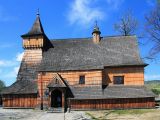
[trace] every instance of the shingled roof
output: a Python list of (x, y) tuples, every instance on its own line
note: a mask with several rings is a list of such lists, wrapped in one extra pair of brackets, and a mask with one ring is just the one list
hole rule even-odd
[(73, 99), (96, 99), (109, 98), (107, 99), (116, 98), (138, 98), (151, 97), (155, 97), (155, 95), (149, 90), (144, 86), (132, 86), (116, 85), (112, 85), (114, 86), (109, 86), (104, 89), (103, 90), (101, 86), (88, 86), (84, 87), (83, 85), (83, 87), (79, 86), (70, 86), (70, 88), (73, 93), (74, 97)]
[(54, 47), (49, 49), (43, 53), (43, 59), (41, 64), (39, 68), (39, 71), (54, 71), (75, 70), (84, 70), (99, 69), (103, 69), (105, 65), (106, 66), (112, 66), (133, 65), (145, 65), (141, 58), (140, 57), (139, 53), (137, 40), (135, 36), (117, 36), (113, 37), (103, 37), (100, 42), (101, 43), (95, 44), (92, 40), (92, 38), (64, 39), (58, 39), (60, 40), (55, 39), (51, 41), (51, 42)]
[(20, 67), (17, 77), (17, 81), (13, 84), (10, 86), (4, 89), (6, 90), (2, 91), (2, 94), (30, 94), (37, 93), (37, 82), (33, 82), (36, 80), (37, 80), (38, 74), (37, 69), (39, 65), (40, 64), (32, 64), (28, 65), (23, 61), (22, 60)]
[(41, 22), (39, 14), (38, 13), (35, 21), (30, 31), (27, 33), (21, 36), (22, 37), (26, 37), (38, 35), (45, 35)]
[(37, 94), (38, 90), (37, 91), (37, 86), (36, 82), (28, 80), (19, 80), (17, 81), (10, 86), (5, 88), (1, 93), (1, 94), (5, 95), (3, 94)]

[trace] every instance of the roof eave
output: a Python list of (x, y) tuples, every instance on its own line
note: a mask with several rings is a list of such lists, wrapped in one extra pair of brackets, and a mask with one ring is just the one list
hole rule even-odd
[(100, 69), (82, 69), (68, 70), (46, 70), (40, 69), (36, 71), (40, 72), (60, 72), (73, 71), (88, 71), (99, 70), (103, 70), (103, 68), (98, 68)]
[(33, 94), (37, 94), (37, 92), (33, 93), (0, 93), (3, 95), (24, 95)]
[(127, 65), (114, 65), (104, 66), (104, 68), (108, 68), (117, 67), (145, 67), (149, 65), (150, 64), (143, 63), (145, 64), (139, 64)]
[(26, 33), (28, 34), (21, 35), (22, 38), (25, 38), (38, 36), (42, 36), (46, 35), (42, 33), (32, 34)]

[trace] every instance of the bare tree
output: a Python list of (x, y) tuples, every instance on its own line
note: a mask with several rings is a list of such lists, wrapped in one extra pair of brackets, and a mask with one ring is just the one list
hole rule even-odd
[(153, 10), (151, 11), (150, 12), (145, 18), (146, 18), (146, 23), (145, 28), (147, 32), (149, 35), (150, 40), (152, 40), (155, 44), (151, 50), (150, 52), (150, 56), (153, 57), (159, 53), (160, 53), (160, 2), (157, 2), (157, 4)]
[(115, 30), (121, 33), (121, 35), (127, 36), (132, 35), (134, 34), (138, 27), (138, 22), (134, 16), (133, 16), (131, 11), (127, 11), (127, 12), (123, 14), (120, 18), (119, 22), (115, 24), (114, 25)]

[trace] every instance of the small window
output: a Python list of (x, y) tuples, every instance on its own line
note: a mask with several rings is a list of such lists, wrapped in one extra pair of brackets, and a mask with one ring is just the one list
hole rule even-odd
[(85, 84), (85, 76), (79, 76), (79, 84)]
[(124, 84), (124, 76), (114, 76), (114, 81), (113, 79), (114, 84)]

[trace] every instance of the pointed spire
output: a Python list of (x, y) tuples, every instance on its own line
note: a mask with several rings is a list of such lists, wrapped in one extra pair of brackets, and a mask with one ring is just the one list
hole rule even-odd
[(32, 27), (28, 33), (21, 36), (23, 37), (27, 37), (37, 35), (44, 35), (45, 34), (42, 26), (40, 18), (39, 10), (38, 8), (36, 19)]
[(97, 20), (95, 20), (95, 24), (97, 27)]
[(37, 16), (40, 16), (39, 11), (39, 7), (37, 11)]
[(92, 34), (94, 33), (98, 33), (101, 34), (101, 33), (98, 26), (97, 21), (96, 19), (95, 24)]
[(93, 42), (97, 44), (98, 43), (100, 42), (101, 38), (100, 33), (101, 35), (101, 33), (97, 24), (97, 21), (95, 21), (95, 25), (92, 33), (93, 39), (92, 37)]

